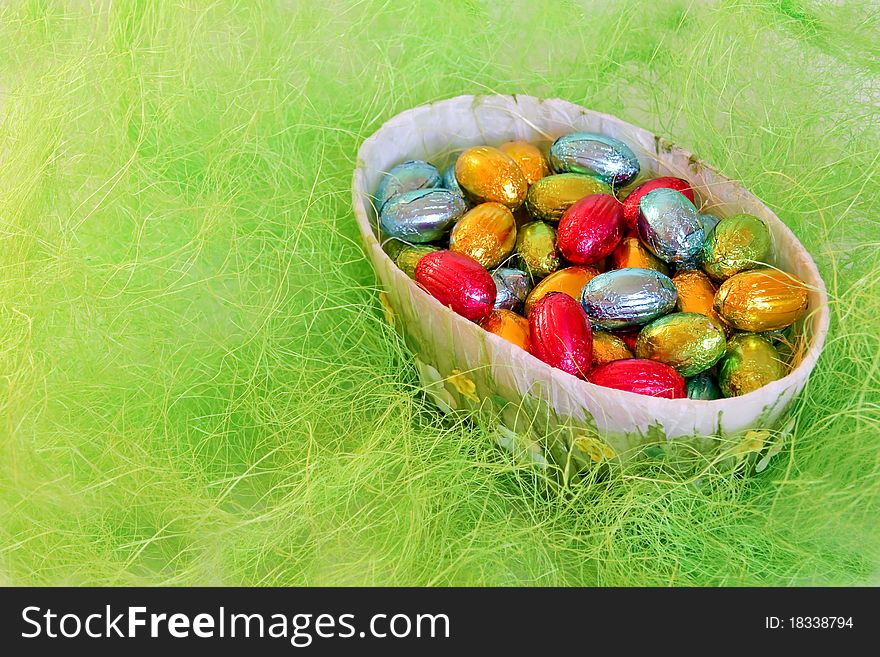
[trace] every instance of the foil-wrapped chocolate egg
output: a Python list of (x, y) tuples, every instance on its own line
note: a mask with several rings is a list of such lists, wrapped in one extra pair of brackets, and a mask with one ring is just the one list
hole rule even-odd
[(727, 352), (720, 365), (718, 379), (720, 390), (725, 397), (734, 397), (749, 393), (785, 376), (787, 368), (776, 349), (767, 339), (752, 333), (743, 333), (732, 336), (728, 343)]
[(485, 330), (498, 336), (527, 351), (529, 350), (529, 338), (530, 330), (528, 320), (511, 311), (503, 309), (495, 309), (478, 324)]
[(634, 351), (637, 340), (642, 327), (639, 324), (634, 326), (626, 327), (610, 331), (611, 334), (621, 339), (630, 351)]
[(420, 160), (410, 160), (397, 165), (384, 174), (377, 188), (375, 197), (377, 209), (381, 210), (385, 202), (396, 195), (420, 189), (436, 188), (441, 186), (441, 176), (437, 168), (427, 162)]
[(595, 263), (611, 254), (619, 243), (622, 236), (622, 206), (614, 196), (607, 194), (595, 194), (579, 200), (568, 209), (560, 220), (557, 235), (557, 242), (559, 250), (568, 261), (578, 265), (586, 265)]
[(496, 286), (496, 297), (494, 308), (510, 310), (516, 312), (523, 306), (531, 289), (530, 279), (527, 273), (519, 269), (507, 267), (500, 267), (491, 274)]
[(533, 185), (544, 176), (549, 174), (549, 168), (545, 158), (538, 147), (526, 141), (511, 141), (500, 145), (498, 149), (505, 153), (519, 166), (529, 185)]
[(736, 274), (724, 282), (716, 292), (713, 308), (730, 326), (743, 331), (756, 332), (773, 331), (786, 328), (802, 317), (806, 311), (808, 303), (808, 290), (805, 283), (792, 275), (772, 268), (747, 270)]
[(580, 300), (580, 295), (586, 283), (599, 274), (598, 269), (590, 266), (571, 266), (552, 273), (537, 284), (528, 296), (525, 302), (525, 315), (528, 317), (534, 304), (540, 299), (552, 292), (559, 292), (567, 294), (576, 300)]
[(677, 309), (684, 313), (700, 313), (710, 318), (727, 333), (730, 333), (730, 329), (713, 308), (716, 289), (713, 283), (701, 270), (687, 270), (678, 273), (671, 278), (678, 294)]
[(621, 141), (604, 135), (585, 132), (576, 132), (557, 138), (550, 148), (550, 166), (555, 173), (581, 173), (595, 176), (615, 189), (626, 185), (638, 176), (640, 169), (639, 161), (631, 149)]
[(519, 166), (505, 153), (497, 148), (486, 146), (478, 146), (467, 149), (459, 156), (455, 164), (454, 175), (460, 187), (474, 203), (499, 202), (514, 211), (524, 202), (528, 187), (528, 183)]
[(593, 332), (592, 355), (592, 361), (593, 367), (598, 367), (612, 361), (633, 358), (633, 354), (622, 339), (608, 332), (603, 331)]
[(739, 214), (722, 219), (707, 238), (702, 249), (702, 268), (715, 280), (724, 280), (742, 271), (764, 266), (771, 251), (771, 237), (766, 224), (757, 217), (747, 214)]
[(611, 194), (611, 187), (594, 176), (572, 173), (563, 173), (543, 177), (531, 186), (528, 191), (525, 202), (525, 207), (533, 218), (554, 223), (559, 221), (563, 215), (574, 203), (587, 196), (599, 193)]
[(689, 399), (702, 400), (706, 401), (720, 399), (722, 395), (719, 387), (714, 377), (709, 372), (703, 372), (691, 378), (687, 379), (687, 396)]
[(608, 264), (610, 269), (638, 268), (653, 269), (666, 275), (670, 274), (666, 264), (647, 250), (638, 237), (627, 236), (622, 238), (618, 245), (609, 257)]
[(427, 246), (407, 246), (398, 252), (394, 260), (395, 264), (411, 278), (414, 278), (416, 266), (423, 256), (439, 250), (437, 247)]
[(455, 177), (454, 168), (454, 163), (445, 169), (442, 175), (442, 182), (441, 186), (465, 198), (465, 194)]
[(645, 326), (641, 331), (635, 346), (635, 355), (639, 358), (645, 358), (665, 363), (673, 367), (684, 377), (693, 376), (713, 366), (725, 354), (726, 340), (724, 332), (707, 316), (697, 313), (674, 313), (657, 319)]
[(602, 386), (649, 396), (673, 399), (684, 398), (686, 394), (686, 381), (672, 366), (652, 360), (635, 358), (612, 361), (593, 370), (586, 379), (590, 382)]
[(488, 315), (493, 309), (496, 291), (495, 284), (490, 274), (475, 260), (465, 255), (445, 250), (440, 250), (423, 256), (416, 267), (415, 280), (430, 294), (443, 304), (469, 320), (476, 321)]
[(534, 221), (523, 225), (517, 234), (516, 250), (521, 266), (525, 270), (534, 278), (541, 278), (557, 270), (560, 264), (560, 257), (557, 249), (556, 230), (550, 225), (540, 221)]
[(551, 293), (536, 302), (529, 317), (531, 353), (544, 362), (579, 378), (584, 379), (592, 366), (592, 332), (590, 324), (583, 310), (575, 300), (563, 293)]
[(667, 188), (659, 188), (646, 193), (639, 201), (638, 231), (640, 237), (650, 251), (667, 263), (693, 262), (697, 260), (703, 246), (704, 236), (700, 215), (693, 203), (683, 193)]
[(512, 252), (516, 242), (516, 226), (513, 214), (506, 206), (495, 202), (488, 202), (477, 205), (460, 218), (451, 231), (449, 247), (451, 251), (463, 253), (475, 259), (488, 269), (496, 267)]
[(707, 241), (714, 228), (720, 223), (720, 219), (715, 215), (707, 213), (702, 213), (700, 216), (700, 220), (704, 233), (704, 237)]
[(433, 188), (404, 192), (389, 199), (382, 207), (379, 224), (385, 236), (400, 238), (410, 242), (421, 243), (438, 240), (445, 236), (454, 224), (467, 211), (467, 205), (462, 197), (448, 190), (440, 188)]
[(653, 190), (663, 188), (675, 190), (685, 195), (692, 203), (696, 203), (694, 191), (690, 183), (682, 178), (667, 176), (649, 180), (639, 185), (628, 194), (622, 203), (625, 223), (625, 233), (630, 234), (637, 234), (639, 210), (639, 204), (642, 197)]
[(677, 293), (671, 280), (663, 274), (654, 270), (638, 268), (611, 270), (596, 276), (585, 285), (580, 298), (582, 306), (594, 327), (600, 330), (610, 330), (647, 323), (673, 309), (677, 300)]

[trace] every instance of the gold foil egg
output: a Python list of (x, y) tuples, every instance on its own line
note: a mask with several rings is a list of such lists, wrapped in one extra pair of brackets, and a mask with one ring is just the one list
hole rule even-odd
[(529, 185), (532, 185), (544, 176), (549, 174), (549, 168), (546, 160), (537, 146), (525, 141), (511, 141), (500, 145), (498, 149), (505, 153), (519, 166)]
[(528, 317), (534, 304), (549, 292), (562, 292), (578, 301), (584, 285), (601, 272), (593, 266), (573, 266), (562, 269), (550, 274), (536, 285), (527, 298), (525, 304), (525, 315)]
[(454, 170), (455, 178), (462, 189), (474, 203), (498, 202), (513, 210), (519, 207), (524, 200), (528, 189), (528, 183), (519, 165), (508, 155), (497, 148), (486, 146), (468, 148), (457, 159)]
[(678, 293), (677, 309), (681, 312), (688, 313), (699, 313), (707, 316), (715, 321), (728, 335), (732, 332), (730, 328), (720, 317), (713, 307), (716, 290), (715, 286), (705, 273), (698, 270), (687, 270), (680, 272), (673, 276), (672, 281)]
[(748, 214), (739, 214), (722, 219), (706, 237), (701, 254), (703, 269), (716, 280), (723, 280), (745, 270), (763, 266), (770, 253), (772, 244), (768, 228), (759, 218)]
[(415, 278), (415, 269), (418, 263), (424, 255), (439, 250), (437, 247), (419, 245), (417, 246), (407, 246), (400, 250), (394, 259), (395, 264), (411, 278)]
[(741, 331), (758, 332), (778, 330), (788, 327), (804, 315), (808, 304), (808, 291), (803, 281), (790, 274), (769, 268), (744, 271), (733, 276), (723, 283), (716, 293), (713, 307), (728, 324)]
[(637, 237), (624, 237), (609, 257), (609, 269), (637, 268), (652, 269), (668, 276), (669, 270), (666, 264), (649, 251)]
[(478, 205), (464, 214), (455, 225), (450, 235), (450, 250), (470, 256), (487, 268), (497, 267), (514, 249), (516, 242), (516, 226), (513, 214), (506, 206), (495, 202), (489, 202)]
[(726, 397), (732, 397), (747, 394), (785, 376), (787, 368), (776, 348), (767, 339), (752, 333), (735, 334), (729, 341), (726, 354), (720, 364), (718, 380), (722, 394)]
[(635, 346), (635, 357), (663, 362), (673, 367), (684, 377), (693, 376), (711, 367), (725, 354), (726, 340), (723, 330), (710, 317), (697, 313), (674, 313), (660, 318), (645, 326), (640, 333)]
[(552, 226), (540, 221), (534, 221), (525, 225), (519, 230), (517, 235), (516, 250), (523, 268), (534, 278), (542, 278), (555, 271), (559, 268), (560, 262), (556, 241), (556, 231)]
[(608, 332), (600, 331), (593, 334), (593, 340), (592, 361), (593, 367), (598, 367), (612, 361), (633, 358), (633, 354), (622, 339)]
[(483, 329), (498, 336), (527, 351), (529, 350), (529, 338), (530, 330), (528, 320), (511, 311), (503, 309), (496, 309), (478, 323)]
[(530, 187), (525, 200), (525, 206), (531, 216), (537, 219), (553, 222), (558, 222), (567, 209), (580, 199), (593, 194), (601, 193), (610, 194), (611, 190), (610, 186), (598, 179), (588, 175), (573, 173), (564, 173), (553, 175), (545, 176)]

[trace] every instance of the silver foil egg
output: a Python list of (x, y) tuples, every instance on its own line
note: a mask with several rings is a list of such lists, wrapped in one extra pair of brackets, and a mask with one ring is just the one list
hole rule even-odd
[(467, 210), (467, 205), (462, 196), (445, 189), (436, 188), (410, 191), (392, 197), (383, 205), (380, 215), (380, 226), (386, 236), (399, 238), (415, 243), (423, 243), (438, 240), (445, 236), (456, 222)]
[(626, 185), (638, 176), (640, 169), (639, 161), (631, 149), (621, 141), (604, 135), (585, 132), (576, 132), (558, 138), (550, 147), (549, 160), (553, 171), (557, 173), (571, 172), (591, 175), (616, 188)]
[(659, 258), (668, 263), (691, 263), (698, 262), (705, 237), (701, 216), (691, 201), (681, 193), (672, 189), (658, 188), (645, 195), (639, 202), (638, 228), (640, 237), (647, 248)]
[(415, 190), (441, 187), (442, 182), (440, 173), (437, 168), (427, 162), (420, 160), (411, 160), (396, 165), (384, 175), (377, 188), (375, 196), (376, 208), (381, 210), (385, 202), (399, 194)]
[(491, 274), (497, 290), (494, 308), (516, 311), (521, 309), (531, 289), (530, 279), (527, 273), (520, 269), (505, 267), (500, 267)]
[(669, 277), (655, 270), (639, 268), (624, 268), (603, 273), (590, 280), (583, 288), (580, 301), (595, 330), (610, 330), (644, 324), (673, 310), (677, 300), (677, 291)]

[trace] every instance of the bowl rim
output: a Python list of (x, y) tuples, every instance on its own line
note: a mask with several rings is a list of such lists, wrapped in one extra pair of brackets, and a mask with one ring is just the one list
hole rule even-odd
[[(367, 159), (375, 145), (383, 140), (399, 126), (412, 120), (413, 115), (446, 105), (469, 104), (475, 111), (481, 105), (496, 101), (511, 102), (519, 108), (521, 100), (541, 105), (548, 103), (569, 110), (592, 115), (600, 120), (652, 135), (670, 153), (675, 151), (700, 167), (709, 171), (721, 181), (732, 185), (758, 201), (765, 209), (776, 226), (799, 251), (799, 258), (813, 278), (807, 285), (818, 297), (818, 307), (806, 316), (819, 314), (812, 319), (813, 328), (809, 346), (798, 365), (785, 376), (744, 395), (714, 400), (700, 400), (687, 398), (671, 399), (643, 395), (633, 392), (600, 386), (552, 367), (527, 352), (536, 370), (545, 369), (544, 378), (548, 380), (558, 376), (577, 393), (582, 390), (594, 399), (598, 395), (617, 397), (622, 404), (638, 403), (643, 406), (657, 406), (667, 412), (703, 409), (708, 405), (722, 413), (733, 411), (740, 405), (744, 406), (759, 396), (779, 395), (795, 384), (805, 385), (821, 354), (830, 324), (830, 310), (826, 286), (812, 256), (789, 227), (758, 197), (741, 183), (728, 177), (712, 165), (678, 144), (647, 129), (609, 114), (596, 111), (560, 98), (540, 98), (524, 94), (498, 94), (476, 95), (465, 94), (427, 103), (405, 110), (388, 119), (360, 144), (352, 177), (352, 202), (355, 216), (365, 249), (392, 265), (390, 269), (398, 284), (417, 288), (441, 309), (454, 317), (453, 321), (475, 324), (458, 315), (422, 290), (419, 285), (396, 266), (382, 247), (369, 220), (368, 206), (372, 207), (371, 190), (366, 189), (365, 172)], [(502, 350), (522, 350), (495, 334), (486, 334)], [(520, 119), (531, 125), (532, 120), (520, 114)]]

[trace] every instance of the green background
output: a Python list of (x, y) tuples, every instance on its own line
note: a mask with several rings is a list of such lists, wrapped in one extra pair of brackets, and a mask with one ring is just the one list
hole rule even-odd
[[(300, 1), (200, 3), (173, 1), (104, 3), (5, 2), (0, 9), (0, 582), (8, 584), (417, 584), (600, 585), (866, 583), (880, 580), (879, 193), (880, 10), (876, 3), (787, 1), (655, 2)], [(812, 252), (829, 288), (833, 317), (827, 348), (798, 408), (794, 434), (767, 470), (753, 477), (710, 471), (696, 478), (641, 465), (563, 489), (549, 489), (495, 447), (487, 427), (461, 419), (440, 419), (420, 391), (410, 357), (382, 318), (373, 275), (359, 248), (350, 203), (350, 178), (358, 145), (388, 118), (415, 105), (464, 93), (498, 92), (564, 98), (644, 126), (683, 145), (750, 188), (772, 207)]]

